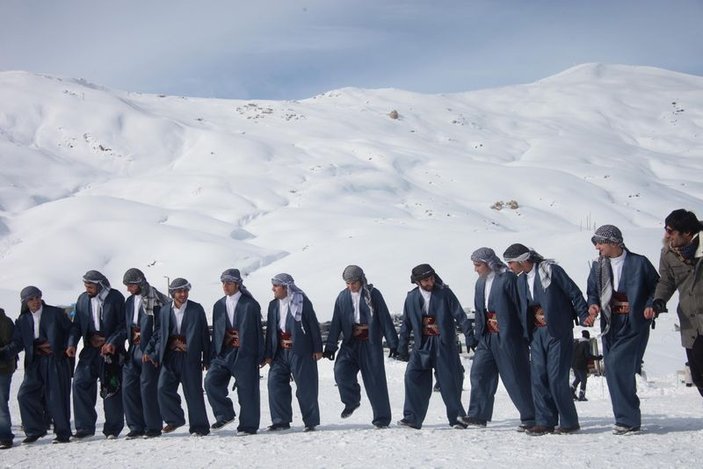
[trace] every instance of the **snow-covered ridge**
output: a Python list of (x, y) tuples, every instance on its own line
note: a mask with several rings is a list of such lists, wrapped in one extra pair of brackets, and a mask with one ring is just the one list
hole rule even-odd
[(220, 295), (218, 274), (227, 267), (238, 267), (248, 274), (247, 285), (265, 304), (271, 275), (288, 270), (316, 304), (321, 319), (329, 318), (345, 264), (360, 263), (396, 311), (401, 308), (412, 265), (430, 261), (468, 306), (472, 305), (474, 274), (469, 270), (468, 253), (486, 244), (500, 253), (509, 243), (520, 241), (561, 262), (581, 286), (585, 284), (587, 261), (594, 255), (588, 240), (595, 224), (615, 223), (623, 229), (628, 245), (656, 262), (663, 218), (672, 208), (685, 207), (700, 212), (703, 193), (703, 78), (648, 67), (584, 64), (532, 84), (456, 94), (426, 95), (393, 89), (371, 90), (344, 88), (300, 101), (243, 101), (148, 95), (112, 90), (83, 81), (16, 72), (0, 72), (0, 264), (1, 302), (12, 315), (18, 290), (29, 283), (39, 285), (51, 303), (72, 303), (81, 289), (80, 277), (87, 269), (100, 269), (118, 286), (127, 267), (140, 266), (155, 285), (162, 286), (166, 277), (185, 276), (194, 284), (193, 299), (209, 305)]

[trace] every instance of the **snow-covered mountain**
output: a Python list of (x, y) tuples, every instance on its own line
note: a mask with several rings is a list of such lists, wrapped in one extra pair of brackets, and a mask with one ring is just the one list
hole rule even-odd
[(656, 265), (663, 218), (672, 208), (700, 209), (703, 196), (703, 78), (646, 67), (584, 64), (532, 84), (451, 95), (422, 95), (394, 89), (368, 90), (345, 88), (300, 101), (245, 101), (145, 95), (107, 89), (84, 81), (16, 72), (0, 72), (0, 300), (11, 315), (17, 304), (17, 291), (29, 283), (41, 287), (48, 302), (70, 304), (82, 289), (81, 274), (90, 269), (102, 270), (119, 289), (123, 272), (132, 265), (143, 269), (152, 283), (163, 289), (167, 277), (185, 276), (193, 283), (192, 299), (208, 305), (220, 296), (219, 273), (227, 267), (238, 267), (249, 276), (246, 283), (263, 304), (269, 300), (270, 276), (283, 271), (290, 272), (316, 305), (320, 319), (329, 318), (344, 266), (353, 262), (364, 267), (370, 280), (383, 291), (392, 310), (399, 311), (409, 285), (409, 270), (416, 264), (430, 261), (467, 307), (472, 305), (474, 279), (467, 256), (479, 246), (491, 246), (500, 254), (511, 242), (522, 242), (559, 261), (583, 287), (593, 250), (589, 240), (594, 227), (608, 222), (621, 226), (630, 249), (647, 254)]
[[(162, 291), (167, 277), (185, 276), (194, 284), (190, 297), (208, 307), (221, 295), (219, 274), (233, 266), (248, 274), (245, 284), (266, 307), (272, 274), (289, 271), (311, 298), (321, 320), (329, 319), (345, 265), (358, 263), (383, 293), (392, 311), (400, 312), (413, 265), (429, 261), (468, 307), (472, 305), (475, 276), (468, 255), (479, 246), (491, 246), (500, 254), (512, 242), (522, 242), (559, 261), (583, 288), (594, 250), (589, 241), (594, 227), (610, 222), (622, 227), (627, 245), (657, 263), (664, 216), (681, 206), (703, 214), (703, 78), (653, 68), (586, 64), (529, 85), (450, 95), (423, 95), (392, 89), (376, 90), (342, 89), (294, 102), (217, 100), (145, 95), (107, 89), (84, 81), (13, 72), (0, 72), (0, 303), (13, 318), (19, 310), (18, 290), (29, 284), (40, 286), (48, 303), (71, 304), (82, 290), (81, 276), (89, 269), (101, 269), (118, 289), (125, 269), (139, 266)], [(320, 361), (321, 425), (318, 432), (233, 437), (233, 430), (193, 439), (183, 430), (151, 441), (98, 440), (51, 447), (48, 439), (4, 452), (1, 464), (31, 468), (47, 458), (54, 467), (71, 467), (88, 456), (92, 464), (126, 467), (207, 467), (229, 461), (240, 467), (455, 467), (464, 464), (498, 467), (572, 467), (579, 464), (595, 467), (689, 467), (700, 459), (701, 410), (699, 393), (680, 384), (675, 374), (685, 359), (672, 314), (661, 316), (644, 359), (648, 380), (638, 378), (644, 434), (620, 439), (609, 434), (613, 419), (604, 378), (590, 380), (589, 401), (578, 406), (582, 430), (578, 435), (542, 437), (539, 441), (514, 431), (518, 416), (501, 385), (493, 421), (486, 430), (456, 432), (446, 425), (442, 400), (435, 394), (422, 432), (395, 427), (381, 432), (370, 429), (371, 410), (363, 393), (361, 409), (342, 423), (331, 361)], [(404, 363), (386, 360), (394, 419), (402, 415)], [(20, 434), (16, 395), (22, 376), (21, 368), (13, 382), (12, 409), (15, 433)], [(270, 423), (262, 369), (262, 427)], [(295, 404), (294, 426), (301, 421)]]

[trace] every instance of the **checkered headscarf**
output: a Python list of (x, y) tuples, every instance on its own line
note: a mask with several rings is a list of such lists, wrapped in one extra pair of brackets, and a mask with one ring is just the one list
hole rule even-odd
[(591, 240), (594, 245), (598, 243), (605, 244), (614, 244), (622, 248), (625, 248), (625, 246), (622, 233), (620, 229), (613, 225), (603, 225), (597, 229), (594, 235)]
[(486, 263), (493, 272), (499, 273), (503, 272), (507, 270), (507, 266), (502, 262), (491, 248), (483, 247), (478, 249), (471, 254), (471, 262), (481, 262)]

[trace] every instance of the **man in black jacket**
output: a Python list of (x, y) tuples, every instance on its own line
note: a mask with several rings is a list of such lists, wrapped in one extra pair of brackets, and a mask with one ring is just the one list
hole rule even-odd
[[(585, 395), (588, 376), (588, 365), (590, 360), (595, 359), (602, 359), (602, 356), (593, 356), (591, 353), (590, 334), (588, 330), (583, 330), (581, 338), (574, 340), (574, 348), (572, 364), (572, 368), (575, 378), (571, 386), (572, 395), (574, 400), (583, 401), (587, 401)], [(577, 398), (576, 391), (580, 383), (580, 391)]]

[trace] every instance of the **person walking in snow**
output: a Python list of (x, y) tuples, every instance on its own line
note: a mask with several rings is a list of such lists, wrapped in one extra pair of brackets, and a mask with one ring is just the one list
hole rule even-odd
[(73, 378), (73, 398), (75, 433), (74, 438), (81, 439), (94, 435), (97, 417), (95, 408), (97, 396), (97, 380), (101, 378), (101, 391), (110, 388), (109, 395), (102, 392), (105, 417), (103, 432), (107, 439), (116, 439), (124, 427), (122, 391), (119, 383), (107, 383), (106, 367), (114, 369), (114, 373), (109, 377), (117, 382), (121, 377), (120, 355), (124, 352), (124, 296), (118, 291), (111, 288), (108, 280), (100, 271), (90, 270), (83, 277), (85, 292), (78, 297), (75, 310), (76, 312), (66, 354), (70, 357), (75, 356), (77, 343), (83, 338), (83, 346)]
[(270, 365), (268, 376), (269, 405), (272, 421), (268, 431), (280, 431), (290, 429), (292, 414), (290, 377), (294, 379), (297, 389), (296, 394), (306, 432), (313, 431), (320, 422), (320, 415), (318, 399), (319, 387), (318, 368), (317, 361), (322, 358), (322, 343), (319, 323), (312, 304), (305, 293), (295, 284), (293, 277), (286, 273), (280, 273), (271, 279), (274, 298), (269, 304), (267, 318), (267, 329), (265, 345), (265, 363)]
[[(470, 334), (470, 323), (468, 318), (455, 295), (429, 264), (420, 264), (412, 269), (410, 279), (416, 287), (408, 292), (404, 305), (402, 325), (400, 329), (398, 351), (400, 357), (409, 359), (405, 374), (405, 399), (402, 418), (397, 424), (411, 428), (420, 429), (426, 416), (432, 392), (433, 369), (437, 371), (437, 375), (440, 386), (440, 393), (446, 408), (449, 425), (458, 429), (467, 428), (463, 420), (466, 414), (461, 402), (461, 380), (458, 372), (460, 365), (456, 334), (457, 326), (465, 334)], [(411, 333), (414, 342), (412, 352), (408, 353)]]
[(169, 434), (186, 423), (177, 386), (181, 385), (188, 409), (189, 433), (193, 436), (206, 436), (210, 431), (203, 393), (202, 380), (203, 370), (208, 368), (210, 361), (210, 337), (205, 311), (200, 304), (189, 299), (191, 285), (185, 278), (176, 278), (169, 284), (169, 291), (172, 301), (162, 307), (159, 313), (160, 322), (158, 332), (151, 341), (143, 360), (148, 360), (156, 365), (161, 364), (158, 385), (158, 401), (162, 419), (166, 424), (161, 431)]
[(703, 244), (700, 240), (703, 236), (703, 226), (694, 213), (683, 209), (678, 209), (671, 212), (665, 219), (665, 244), (661, 252), (659, 267), (660, 278), (655, 291), (654, 309), (657, 314), (666, 311), (666, 304), (677, 289), (679, 293), (679, 303), (677, 307), (677, 313), (680, 323), (680, 331), (682, 344), (685, 349), (693, 383), (703, 397)]
[[(582, 330), (582, 337), (574, 340), (574, 353), (572, 361), (572, 368), (575, 378), (571, 385), (572, 399), (580, 401), (587, 401), (586, 394), (586, 390), (589, 371), (589, 361), (602, 359), (602, 356), (594, 356), (591, 352), (591, 340), (589, 330)], [(579, 389), (579, 395), (576, 394), (577, 389)]]
[(580, 429), (578, 418), (569, 387), (569, 375), (573, 353), (573, 328), (575, 319), (592, 324), (594, 319), (588, 320), (588, 308), (581, 291), (560, 265), (517, 242), (507, 248), (503, 256), (510, 270), (518, 276), (517, 283), (520, 305), (520, 313), (525, 325), (525, 337), (530, 343), (530, 371), (535, 411), (535, 426), (526, 430), (529, 435), (542, 435), (548, 433), (573, 433)]
[(148, 283), (144, 273), (136, 268), (130, 268), (124, 273), (123, 282), (130, 294), (125, 303), (125, 327), (122, 338), (128, 343), (127, 356), (123, 369), (122, 392), (124, 409), (127, 426), (130, 430), (125, 438), (132, 439), (140, 437), (151, 438), (161, 436), (162, 422), (157, 391), (160, 368), (149, 361), (142, 360), (149, 343), (160, 325), (159, 310), (168, 302), (168, 298)]
[(323, 356), (333, 361), (340, 335), (342, 336), (342, 342), (334, 366), (334, 375), (342, 402), (345, 406), (341, 414), (341, 418), (347, 418), (360, 406), (361, 394), (357, 376), (360, 371), (373, 412), (372, 424), (377, 428), (386, 428), (390, 424), (391, 414), (384, 360), (383, 345), (384, 336), (390, 349), (390, 357), (397, 357), (398, 338), (393, 322), (381, 292), (368, 282), (363, 270), (359, 266), (349, 265), (343, 270), (342, 277), (346, 284), (346, 288), (340, 292), (336, 300), (327, 340)]
[(239, 270), (233, 268), (225, 270), (220, 278), (225, 295), (213, 305), (213, 324), (211, 350), (211, 363), (205, 378), (205, 390), (216, 420), (211, 426), (211, 430), (219, 430), (234, 420), (235, 413), (232, 401), (228, 396), (230, 379), (235, 379), (240, 412), (239, 424), (237, 428), (237, 435), (251, 435), (257, 433), (260, 422), (260, 387), (259, 366), (263, 362), (264, 350), (264, 340), (260, 305), (245, 286)]
[(606, 381), (610, 393), (615, 421), (612, 433), (619, 435), (639, 431), (641, 424), (640, 402), (637, 393), (635, 376), (649, 335), (649, 330), (654, 313), (652, 308), (655, 290), (659, 276), (649, 260), (644, 256), (633, 253), (626, 248), (620, 229), (613, 225), (603, 225), (597, 229), (591, 240), (600, 255), (593, 264), (588, 277), (587, 292), (590, 316), (595, 318), (600, 313)]
[(475, 285), (474, 305), (475, 309), (475, 339), (477, 343), (470, 373), (471, 390), (468, 415), (465, 421), (471, 427), (485, 427), (492, 417), (495, 395), (500, 377), (511, 399), (519, 412), (521, 423), (518, 427), (518, 431), (524, 431), (535, 426), (535, 411), (531, 388), (528, 343), (526, 339), (524, 318), (520, 316), (520, 303), (517, 285), (517, 277), (500, 260), (491, 248), (482, 247), (472, 253), (471, 258), (474, 268), (479, 277)]

